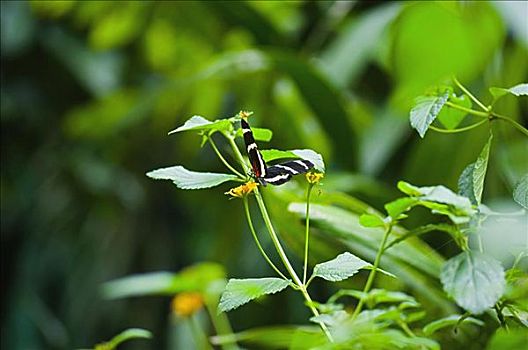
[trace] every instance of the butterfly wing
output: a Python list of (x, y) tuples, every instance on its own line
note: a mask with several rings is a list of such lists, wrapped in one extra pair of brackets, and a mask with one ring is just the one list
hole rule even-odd
[(248, 122), (242, 117), (241, 124), (242, 130), (247, 152), (253, 171), (254, 175), (258, 178), (265, 177), (267, 174), (267, 167), (265, 162), (260, 152), (259, 151), (252, 132)]
[(264, 177), (264, 182), (274, 185), (280, 185), (285, 183), (291, 179), (295, 175), (296, 175), (308, 172), (315, 165), (310, 161), (301, 159), (299, 160), (289, 161), (287, 162), (271, 166), (267, 168), (267, 173)]

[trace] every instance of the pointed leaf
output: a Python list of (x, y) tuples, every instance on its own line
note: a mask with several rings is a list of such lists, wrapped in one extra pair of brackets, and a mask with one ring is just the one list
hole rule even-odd
[(408, 197), (403, 197), (405, 198), (400, 198), (388, 203), (384, 206), (387, 212), (392, 219), (396, 220), (400, 219), (401, 215), (403, 214), (413, 207), (418, 201), (417, 199)]
[[(259, 128), (251, 127), (252, 132), (255, 140), (258, 141), (269, 142), (272, 138), (273, 134), (272, 130), (264, 128)], [(240, 128), (239, 128), (236, 133), (237, 138), (238, 137), (243, 137), (242, 129)]]
[(420, 96), (415, 100), (415, 104), (410, 113), (410, 122), (412, 127), (417, 130), (417, 131), (422, 139), (430, 125), (436, 118), (440, 112), (442, 108), (447, 101), (450, 92), (446, 92), (440, 96)]
[(454, 298), (457, 304), (473, 314), (480, 314), (493, 306), (500, 298), (503, 294), (505, 287), (505, 274), (503, 268), (499, 262), (493, 258), (478, 252), (466, 251), (452, 258), (446, 262), (440, 275), (442, 284), (447, 294)]
[(385, 225), (383, 219), (376, 215), (372, 214), (362, 214), (359, 219), (360, 224), (365, 227), (384, 227)]
[(483, 326), (485, 324), (482, 321), (471, 317), (467, 317), (462, 319), (463, 315), (452, 315), (436, 320), (424, 326), (423, 331), (426, 336), (429, 336), (441, 329), (452, 326), (456, 326), (459, 324), (467, 323), (471, 323), (479, 326)]
[(213, 130), (218, 131), (228, 131), (232, 128), (232, 124), (230, 120), (226, 119), (222, 119), (218, 120), (212, 122), (203, 117), (195, 115), (189, 119), (181, 126), (169, 132), (169, 135), (172, 134), (184, 131), (209, 131)]
[(254, 279), (230, 279), (221, 297), (219, 308), (219, 312), (226, 312), (235, 309), (244, 304), (263, 295), (277, 293), (288, 287), (291, 281), (278, 278), (256, 278)]
[(175, 166), (171, 167), (154, 170), (146, 174), (149, 177), (156, 179), (172, 180), (177, 187), (183, 189), (202, 189), (216, 186), (228, 181), (232, 181), (238, 179), (236, 175), (218, 173), (198, 172), (188, 170), (182, 166)]
[(492, 95), (494, 99), (493, 100), (494, 102), (498, 100), (500, 98), (508, 94), (511, 94), (517, 96), (528, 95), (528, 83), (522, 83), (517, 85), (510, 88), (505, 88), (493, 87), (489, 88), (489, 90)]
[(488, 141), (483, 148), (480, 154), (475, 163), (473, 173), (473, 187), (474, 195), (478, 205), (481, 203), (482, 193), (483, 193), (484, 181), (487, 169), (491, 143), (492, 141), (492, 135), (490, 135)]
[(120, 344), (128, 340), (135, 339), (148, 339), (152, 338), (152, 333), (147, 330), (139, 328), (131, 328), (122, 332), (114, 337), (109, 341), (95, 346), (95, 350), (109, 350), (114, 349)]
[(463, 171), (460, 176), (458, 180), (458, 193), (463, 196), (469, 198), (472, 204), (477, 205), (478, 203), (475, 197), (473, 185), (473, 176), (475, 165), (475, 163), (470, 163)]
[[(449, 106), (445, 106), (438, 115), (438, 120), (444, 125), (446, 129), (453, 129), (457, 127), (463, 120), (467, 114), (467, 113), (459, 109), (453, 108)], [(466, 95), (459, 96), (453, 95), (449, 99), (449, 101), (457, 105), (470, 109), (472, 105), (471, 99)]]
[(528, 175), (527, 173), (516, 186), (513, 193), (513, 198), (515, 201), (526, 209), (528, 209)]
[(339, 255), (332, 260), (318, 264), (314, 267), (313, 276), (316, 277), (320, 277), (326, 280), (335, 282), (346, 279), (354, 275), (361, 269), (371, 267), (371, 264), (363, 260), (348, 252), (346, 252)]

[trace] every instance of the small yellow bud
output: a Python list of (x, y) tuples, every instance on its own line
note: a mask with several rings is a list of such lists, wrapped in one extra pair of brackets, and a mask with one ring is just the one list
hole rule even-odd
[(242, 118), (248, 118), (251, 114), (252, 116), (253, 112), (245, 111), (240, 111), (238, 114), (239, 117)]
[(309, 172), (305, 174), (307, 181), (311, 184), (316, 184), (320, 182), (320, 181), (324, 176), (324, 174), (322, 173)]
[(254, 182), (249, 182), (247, 183), (242, 185), (231, 189), (227, 192), (225, 194), (233, 197), (240, 198), (244, 197), (253, 192), (255, 188), (257, 188), (258, 184)]
[(190, 292), (183, 292), (185, 293), (180, 293), (173, 298), (171, 304), (171, 309), (173, 313), (177, 316), (182, 317), (187, 317), (192, 315), (202, 308), (204, 304), (203, 298), (200, 293)]

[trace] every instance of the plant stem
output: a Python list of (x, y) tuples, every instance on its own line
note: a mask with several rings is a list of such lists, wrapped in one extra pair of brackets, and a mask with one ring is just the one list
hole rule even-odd
[(506, 121), (510, 123), (517, 129), (525, 135), (528, 136), (528, 129), (527, 129), (520, 124), (514, 120), (510, 118), (493, 112), (491, 115), (492, 117)]
[(308, 266), (308, 259), (309, 237), (309, 232), (310, 216), (309, 212), (310, 206), (310, 198), (313, 187), (313, 183), (309, 183), (307, 191), (306, 200), (306, 207), (305, 240), (304, 260), (303, 281), (303, 285), (306, 285), (307, 272)]
[(483, 119), (483, 120), (465, 127), (453, 129), (443, 129), (435, 127), (432, 125), (429, 126), (429, 129), (433, 130), (437, 132), (449, 134), (454, 133), (458, 133), (467, 131), (475, 128), (489, 121), (485, 119)]
[(232, 167), (222, 155), (218, 149), (211, 136), (210, 137), (209, 135), (208, 140), (212, 147), (215, 152), (219, 158), (227, 168), (233, 172), (234, 174), (243, 179), (246, 177)]
[(224, 135), (227, 139), (231, 146), (236, 158), (243, 169), (244, 173), (248, 173), (248, 168), (241, 153), (236, 144), (233, 137), (229, 135), (224, 133)]
[[(380, 263), (381, 257), (384, 251), (384, 247), (387, 241), (389, 235), (392, 229), (392, 224), (388, 224), (386, 228), (379, 248), (375, 259), (374, 264), (369, 274), (367, 281), (363, 290), (363, 294), (365, 295), (369, 292), (372, 285), (378, 268)], [(363, 306), (365, 298), (361, 298), (352, 316), (353, 319), (359, 314)]]
[(250, 229), (251, 232), (259, 250), (263, 256), (264, 258), (268, 263), (283, 279), (288, 280), (288, 279), (276, 266), (271, 260), (264, 250), (259, 240), (253, 225), (249, 209), (249, 206), (247, 197), (244, 197), (243, 199), (246, 216)]
[[(319, 316), (319, 312), (317, 310), (313, 305), (313, 302), (311, 298), (304, 285), (296, 273), (289, 260), (280, 242), (271, 222), (271, 221), (264, 202), (260, 193), (257, 188), (255, 190), (255, 196), (263, 218), (271, 238), (280, 257), (284, 265), (288, 271), (294, 282), (299, 288), (304, 297), (307, 302), (310, 309), (315, 316)], [(318, 322), (321, 328), (329, 340), (333, 343), (333, 339), (328, 329), (324, 323)]]
[(478, 111), (468, 108), (458, 105), (449, 101), (448, 100), (445, 104), (446, 106), (463, 111), (469, 114), (485, 118), (487, 118), (489, 117), (489, 113), (485, 112), (482, 112)]
[(457, 77), (453, 77), (453, 80), (458, 87), (467, 95), (482, 109), (487, 112), (489, 112), (489, 109), (472, 94), (455, 78)]
[(193, 315), (188, 318), (188, 320), (194, 340), (196, 347), (201, 349), (208, 350), (213, 350), (213, 348), (209, 342), (201, 326), (199, 321), (196, 317), (196, 315)]

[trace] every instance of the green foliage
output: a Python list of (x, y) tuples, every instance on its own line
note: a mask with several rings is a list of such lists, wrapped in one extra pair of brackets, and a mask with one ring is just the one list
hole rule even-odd
[(514, 349), (523, 349), (526, 345), (526, 341), (528, 338), (528, 329), (520, 329), (506, 330), (502, 329), (498, 329), (491, 339), (486, 348), (486, 350), (491, 350)]
[(366, 262), (352, 254), (348, 252), (346, 252), (337, 256), (336, 258), (326, 262), (318, 264), (314, 267), (313, 277), (319, 277), (332, 282), (340, 281), (348, 278), (352, 276), (362, 269), (373, 266), (370, 263)]
[(189, 119), (181, 126), (169, 132), (169, 135), (175, 133), (186, 131), (195, 131), (206, 132), (211, 133), (216, 131), (225, 132), (232, 130), (232, 124), (230, 120), (224, 119), (217, 120), (212, 122), (203, 117), (199, 116), (194, 116)]
[(445, 328), (453, 326), (457, 327), (462, 324), (469, 323), (480, 326), (484, 326), (484, 322), (480, 320), (470, 317), (465, 317), (461, 315), (451, 315), (431, 322), (424, 326), (423, 331), (425, 335), (429, 336), (436, 332)]
[(416, 98), (414, 107), (410, 110), (410, 118), (411, 126), (416, 129), (422, 139), (432, 122), (436, 119), (445, 103), (446, 103), (449, 96), (449, 90), (440, 96), (421, 96)]
[(526, 83), (522, 83), (507, 89), (505, 88), (494, 87), (490, 87), (489, 90), (493, 97), (493, 102), (495, 102), (502, 97), (508, 94), (510, 94), (518, 97), (519, 96), (528, 96), (528, 84)]
[(441, 279), (444, 289), (450, 296), (454, 298), (457, 304), (473, 314), (480, 314), (493, 306), (500, 298), (503, 295), (505, 286), (505, 278), (504, 271), (501, 265), (498, 261), (491, 257), (478, 252), (466, 251), (448, 260), (442, 270)]
[(384, 227), (385, 225), (385, 221), (384, 223), (383, 219), (376, 215), (372, 214), (364, 214), (360, 216), (359, 221), (362, 226), (367, 227)]
[(291, 282), (290, 281), (278, 278), (254, 278), (252, 279), (230, 279), (221, 297), (219, 307), (219, 312), (226, 312), (234, 309), (264, 295), (270, 294), (274, 294), (283, 290), (289, 286)]
[(528, 175), (525, 175), (519, 182), (516, 186), (513, 193), (513, 197), (516, 202), (520, 205), (526, 209), (528, 209)]
[[(436, 118), (443, 124), (447, 130), (455, 129), (464, 119), (467, 115), (466, 111), (455, 108), (449, 106), (445, 106), (440, 112)], [(466, 95), (457, 96), (453, 92), (449, 97), (448, 101), (458, 106), (460, 106), (466, 109), (471, 109), (472, 105), (471, 99)]]
[(185, 189), (202, 189), (214, 187), (228, 181), (234, 181), (238, 179), (237, 175), (205, 172), (197, 172), (188, 170), (182, 166), (173, 166), (171, 167), (158, 169), (147, 173), (146, 175), (154, 179), (171, 180), (178, 188)]
[(111, 350), (116, 349), (118, 345), (129, 340), (136, 339), (148, 339), (152, 338), (152, 333), (148, 330), (137, 328), (131, 328), (124, 331), (113, 337), (110, 341), (98, 344), (95, 346), (94, 350)]
[(488, 141), (483, 148), (479, 156), (475, 162), (468, 165), (462, 173), (458, 181), (459, 193), (471, 200), (472, 204), (477, 205), (481, 203), (482, 194), (484, 186), (484, 182), (487, 169), (488, 162), (492, 138), (491, 134)]

